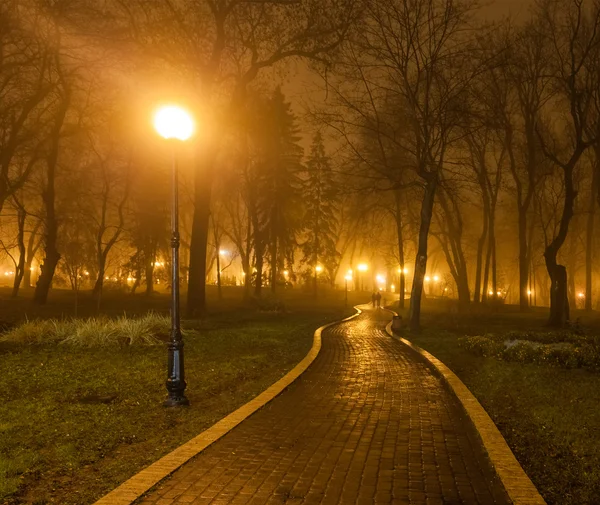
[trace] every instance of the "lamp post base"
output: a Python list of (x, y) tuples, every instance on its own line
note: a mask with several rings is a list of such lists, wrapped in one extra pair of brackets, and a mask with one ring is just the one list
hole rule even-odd
[(190, 404), (189, 400), (183, 395), (179, 395), (175, 396), (170, 396), (164, 401), (163, 406), (168, 407), (189, 406)]

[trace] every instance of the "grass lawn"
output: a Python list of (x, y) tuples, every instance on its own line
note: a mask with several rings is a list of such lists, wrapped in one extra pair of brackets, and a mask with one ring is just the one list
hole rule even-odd
[[(548, 504), (567, 505), (600, 504), (600, 382), (600, 375), (580, 369), (567, 369), (549, 366), (499, 361), (493, 358), (477, 357), (458, 347), (457, 338), (466, 335), (481, 335), (487, 332), (500, 334), (511, 330), (542, 329), (548, 313), (542, 309), (523, 315), (508, 307), (495, 314), (472, 314), (468, 316), (451, 315), (433, 307), (425, 307), (423, 315), (423, 332), (418, 335), (405, 335), (408, 339), (430, 352), (445, 363), (460, 377), (482, 404), (494, 421), (518, 459)], [(600, 335), (598, 314), (592, 315), (577, 313), (581, 323), (590, 332)]]
[[(242, 306), (239, 290), (225, 291), (226, 299), (209, 305), (209, 314), (200, 320), (183, 321), (187, 332), (185, 339), (187, 392), (192, 407), (179, 409), (164, 409), (161, 404), (165, 397), (166, 351), (163, 345), (82, 348), (64, 345), (33, 345), (0, 343), (0, 503), (8, 505), (27, 503), (38, 504), (84, 505), (91, 503), (141, 469), (219, 420), (276, 381), (302, 359), (312, 344), (313, 331), (319, 326), (353, 311), (344, 308), (343, 293), (321, 297), (317, 302), (292, 290), (284, 294), (287, 313), (262, 312)], [(12, 324), (25, 316), (57, 317), (70, 313), (70, 294), (57, 292), (47, 307), (37, 312), (26, 299), (2, 303), (0, 318)], [(168, 311), (168, 297), (160, 294), (145, 302), (144, 296), (115, 295), (116, 299), (106, 301), (108, 315), (143, 312), (145, 305), (162, 312)]]

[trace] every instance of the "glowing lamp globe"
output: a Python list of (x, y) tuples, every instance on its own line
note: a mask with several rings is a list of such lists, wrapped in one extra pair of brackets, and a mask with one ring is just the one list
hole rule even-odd
[(172, 105), (160, 107), (156, 112), (154, 118), (154, 127), (159, 135), (166, 139), (177, 139), (181, 141), (187, 140), (193, 135), (195, 127), (193, 118), (184, 108)]

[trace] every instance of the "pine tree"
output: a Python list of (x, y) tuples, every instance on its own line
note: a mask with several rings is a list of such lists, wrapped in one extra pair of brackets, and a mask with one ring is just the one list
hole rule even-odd
[(302, 169), (301, 161), (303, 154), (295, 116), (281, 91), (277, 89), (265, 105), (261, 126), (261, 166), (260, 203), (263, 225), (263, 239), (266, 243), (270, 260), (271, 273), (270, 278), (271, 290), (275, 291), (281, 276), (285, 259), (289, 260), (296, 243), (296, 233), (300, 226), (302, 217), (301, 206), (301, 186), (299, 175)]
[[(310, 157), (307, 162), (308, 177), (305, 183), (303, 192), (306, 211), (304, 222), (306, 239), (302, 246), (303, 256), (303, 262), (309, 265), (309, 269), (312, 273), (318, 264), (322, 266), (332, 284), (335, 280), (335, 276), (339, 259), (339, 254), (336, 249), (336, 237), (338, 225), (338, 221), (336, 216), (338, 203), (337, 187), (330, 161), (326, 154), (323, 139), (319, 132), (313, 138)], [(315, 292), (318, 276), (314, 275), (313, 279)]]

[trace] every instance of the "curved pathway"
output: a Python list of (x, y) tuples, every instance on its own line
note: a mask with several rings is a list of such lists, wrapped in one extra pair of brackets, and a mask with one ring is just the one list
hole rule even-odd
[(509, 502), (486, 456), (476, 433), (459, 403), (418, 354), (386, 335), (384, 327), (391, 317), (388, 312), (368, 309), (358, 317), (323, 331), (321, 353), (306, 372), (277, 398), (182, 467), (138, 503), (160, 505), (199, 504), (342, 504), (346, 505), (393, 504), (504, 504)]

